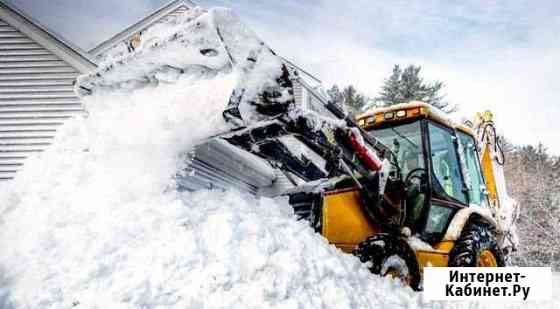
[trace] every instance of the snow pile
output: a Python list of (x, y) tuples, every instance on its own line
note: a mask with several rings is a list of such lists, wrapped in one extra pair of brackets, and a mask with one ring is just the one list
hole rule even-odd
[(339, 252), (302, 222), (296, 222), (288, 205), (279, 201), (259, 200), (233, 192), (214, 192), (182, 193), (175, 190), (173, 175), (184, 163), (184, 154), (201, 139), (225, 129), (220, 115), (237, 80), (234, 73), (207, 80), (193, 80), (184, 75), (174, 84), (161, 84), (157, 87), (88, 96), (85, 101), (89, 114), (86, 118), (69, 121), (60, 131), (53, 146), (46, 152), (30, 160), (14, 182), (0, 189), (0, 249), (0, 308), (146, 308), (169, 307), (184, 308), (201, 307), (205, 308), (328, 307), (334, 308), (361, 307), (385, 304), (400, 308), (419, 301), (417, 295), (393, 281), (374, 277), (356, 258)]
[(184, 154), (200, 139), (224, 129), (219, 112), (226, 102), (237, 75), (221, 75), (212, 80), (192, 80), (184, 75), (176, 84), (86, 98), (89, 117), (74, 120), (65, 125), (48, 151), (30, 160), (16, 180), (0, 190), (0, 287), (0, 308), (333, 308), (447, 308), (447, 303), (428, 303), (417, 293), (395, 281), (374, 276), (354, 257), (340, 252), (315, 233), (303, 222), (296, 221), (290, 207), (280, 200), (257, 199), (234, 192), (203, 191), (194, 193), (178, 192), (174, 189), (173, 174), (183, 163)]
[(0, 308), (319, 308), (446, 308), (445, 303), (424, 303), (420, 295), (392, 280), (373, 276), (357, 259), (334, 248), (302, 222), (296, 221), (289, 207), (281, 201), (259, 200), (234, 192), (212, 192), (182, 193), (175, 190), (173, 175), (184, 163), (184, 153), (201, 139), (225, 129), (220, 115), (238, 76), (228, 73), (207, 81), (181, 76), (175, 85), (161, 84), (156, 87), (86, 97), (89, 117), (75, 119), (65, 125), (48, 151), (30, 160), (14, 182), (0, 189)]

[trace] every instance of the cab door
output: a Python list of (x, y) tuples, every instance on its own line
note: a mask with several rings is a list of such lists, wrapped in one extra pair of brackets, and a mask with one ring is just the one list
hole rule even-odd
[(430, 198), (424, 214), (423, 228), (421, 233), (424, 239), (432, 243), (438, 242), (443, 236), (452, 218), (457, 211), (469, 205), (469, 200), (468, 189), (464, 180), (458, 148), (458, 139), (454, 130), (443, 126), (434, 122), (428, 121), (426, 125), (427, 131), (426, 138), (428, 147), (426, 147), (429, 168)]

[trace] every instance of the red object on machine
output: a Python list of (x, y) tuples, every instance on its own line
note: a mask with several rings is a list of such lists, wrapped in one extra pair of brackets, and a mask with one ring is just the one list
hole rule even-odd
[(357, 155), (370, 170), (375, 171), (380, 171), (383, 165), (382, 161), (378, 158), (376, 154), (371, 151), (364, 143), (359, 131), (354, 130), (350, 130), (350, 142), (351, 146)]

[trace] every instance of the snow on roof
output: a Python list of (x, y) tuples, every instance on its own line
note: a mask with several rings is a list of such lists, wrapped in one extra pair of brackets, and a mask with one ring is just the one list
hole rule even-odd
[(0, 2), (0, 18), (32, 39), (61, 58), (80, 71), (86, 73), (95, 67), (88, 54), (80, 48), (65, 40), (60, 36), (14, 6), (4, 2)]
[(139, 21), (111, 37), (98, 45), (88, 52), (93, 56), (97, 56), (108, 50), (114, 46), (120, 43), (136, 33), (141, 31), (154, 24), (174, 11), (182, 7), (193, 8), (197, 6), (193, 1), (187, 0), (173, 0)]

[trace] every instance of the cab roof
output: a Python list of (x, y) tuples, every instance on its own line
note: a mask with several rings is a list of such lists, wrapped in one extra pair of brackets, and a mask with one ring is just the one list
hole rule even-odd
[(356, 117), (358, 124), (365, 129), (375, 128), (387, 123), (397, 123), (416, 118), (426, 118), (432, 120), (445, 126), (468, 134), (476, 138), (473, 130), (469, 127), (454, 121), (442, 111), (436, 107), (421, 101), (410, 101), (412, 102), (392, 105), (390, 106), (378, 108), (374, 108)]

